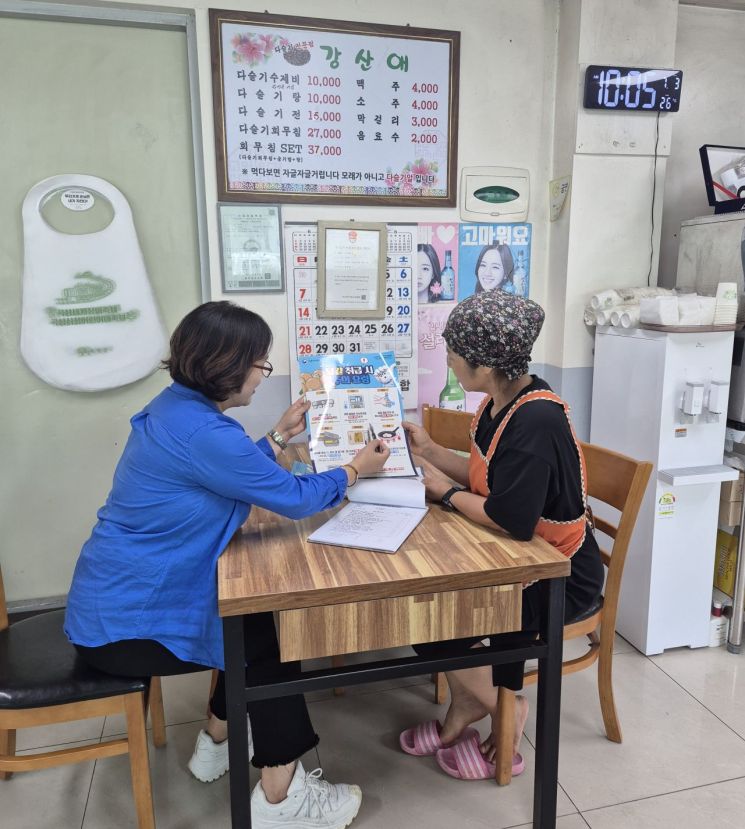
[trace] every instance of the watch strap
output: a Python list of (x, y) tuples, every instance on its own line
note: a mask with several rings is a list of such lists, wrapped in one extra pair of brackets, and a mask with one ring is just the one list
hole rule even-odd
[(282, 451), (286, 450), (288, 445), (287, 443), (277, 430), (272, 430), (268, 432), (268, 434), (272, 441), (279, 446)]
[(442, 496), (441, 501), (442, 505), (448, 509), (453, 511), (457, 508), (452, 504), (451, 499), (454, 494), (464, 491), (465, 487), (453, 486)]

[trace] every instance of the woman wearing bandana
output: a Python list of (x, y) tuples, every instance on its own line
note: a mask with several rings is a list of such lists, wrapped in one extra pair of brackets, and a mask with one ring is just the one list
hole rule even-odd
[[(603, 583), (603, 568), (599, 550), (586, 518), (586, 481), (584, 457), (568, 416), (569, 408), (540, 377), (527, 373), (531, 351), (544, 321), (544, 310), (533, 301), (499, 291), (489, 291), (470, 296), (454, 309), (443, 332), (448, 352), (448, 364), (465, 390), (487, 394), (471, 425), (471, 455), (466, 459), (436, 444), (420, 425), (405, 423), (414, 453), (420, 456), (429, 500), (440, 501), (480, 524), (524, 541), (538, 534), (572, 560), (571, 575), (566, 579), (565, 621), (576, 619), (598, 603)], [(405, 730), (400, 736), (401, 749), (413, 755), (435, 755), (439, 766), (451, 776), (463, 779), (494, 779), (495, 737), (498, 686), (522, 690), (524, 662), (487, 666), (446, 673), (452, 700), (443, 724), (433, 720)], [(537, 583), (523, 589), (521, 632), (493, 637), (488, 647), (499, 648), (532, 639), (539, 628), (540, 599)], [(415, 646), (418, 653), (433, 656), (456, 655), (481, 644), (481, 637)], [(525, 765), (518, 749), (528, 713), (527, 699), (516, 696), (513, 775), (521, 773)], [(482, 743), (471, 725), (490, 714), (493, 735)]]

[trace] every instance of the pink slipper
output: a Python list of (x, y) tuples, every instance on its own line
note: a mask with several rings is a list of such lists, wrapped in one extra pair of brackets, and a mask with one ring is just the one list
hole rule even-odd
[[(436, 753), (436, 761), (443, 771), (455, 779), (471, 780), (494, 779), (496, 775), (496, 766), (485, 759), (480, 750), (478, 736), (461, 741), (450, 748), (439, 749)], [(516, 753), (513, 757), (512, 772), (513, 777), (520, 775), (525, 770), (525, 763), (522, 755)]]
[[(399, 737), (399, 742), (403, 751), (414, 756), (433, 756), (437, 751), (445, 748), (440, 738), (442, 726), (436, 719), (420, 724), (415, 727), (404, 730)], [(462, 733), (460, 740), (478, 738), (478, 733), (475, 729), (468, 727)]]

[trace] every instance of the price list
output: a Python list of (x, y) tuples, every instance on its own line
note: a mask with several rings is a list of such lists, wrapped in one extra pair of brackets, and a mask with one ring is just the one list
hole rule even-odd
[(297, 358), (312, 356), (367, 353), (391, 351), (396, 355), (402, 394), (405, 408), (415, 408), (417, 404), (416, 308), (412, 294), (413, 268), (416, 257), (417, 225), (388, 224), (385, 318), (372, 320), (318, 319), (316, 315), (317, 281), (317, 229), (315, 224), (286, 224), (285, 229), (285, 253), (288, 296), (294, 297), (294, 302), (288, 302), (288, 321), (290, 332), (291, 371), (294, 381), (293, 394), (298, 389)]
[(225, 186), (228, 193), (346, 196), (447, 199), (450, 164), (453, 105), (450, 84), (453, 49), (452, 41), (302, 29), (225, 21), (220, 28), (224, 132)]

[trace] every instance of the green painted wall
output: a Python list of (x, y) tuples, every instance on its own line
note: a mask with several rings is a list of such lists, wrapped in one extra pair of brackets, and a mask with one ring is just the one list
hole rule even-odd
[(66, 594), (80, 546), (87, 537), (109, 489), (113, 471), (129, 429), (128, 419), (168, 383), (168, 376), (162, 371), (126, 387), (96, 394), (65, 392), (46, 385), (23, 364), (19, 349), (23, 257), (22, 200), (30, 187), (44, 178), (66, 172), (100, 176), (118, 187), (129, 201), (148, 272), (169, 334), (183, 315), (201, 301), (192, 142), (185, 33), (181, 31), (0, 17), (0, 143), (3, 173), (0, 191), (0, 536), (0, 555), (8, 601)]

